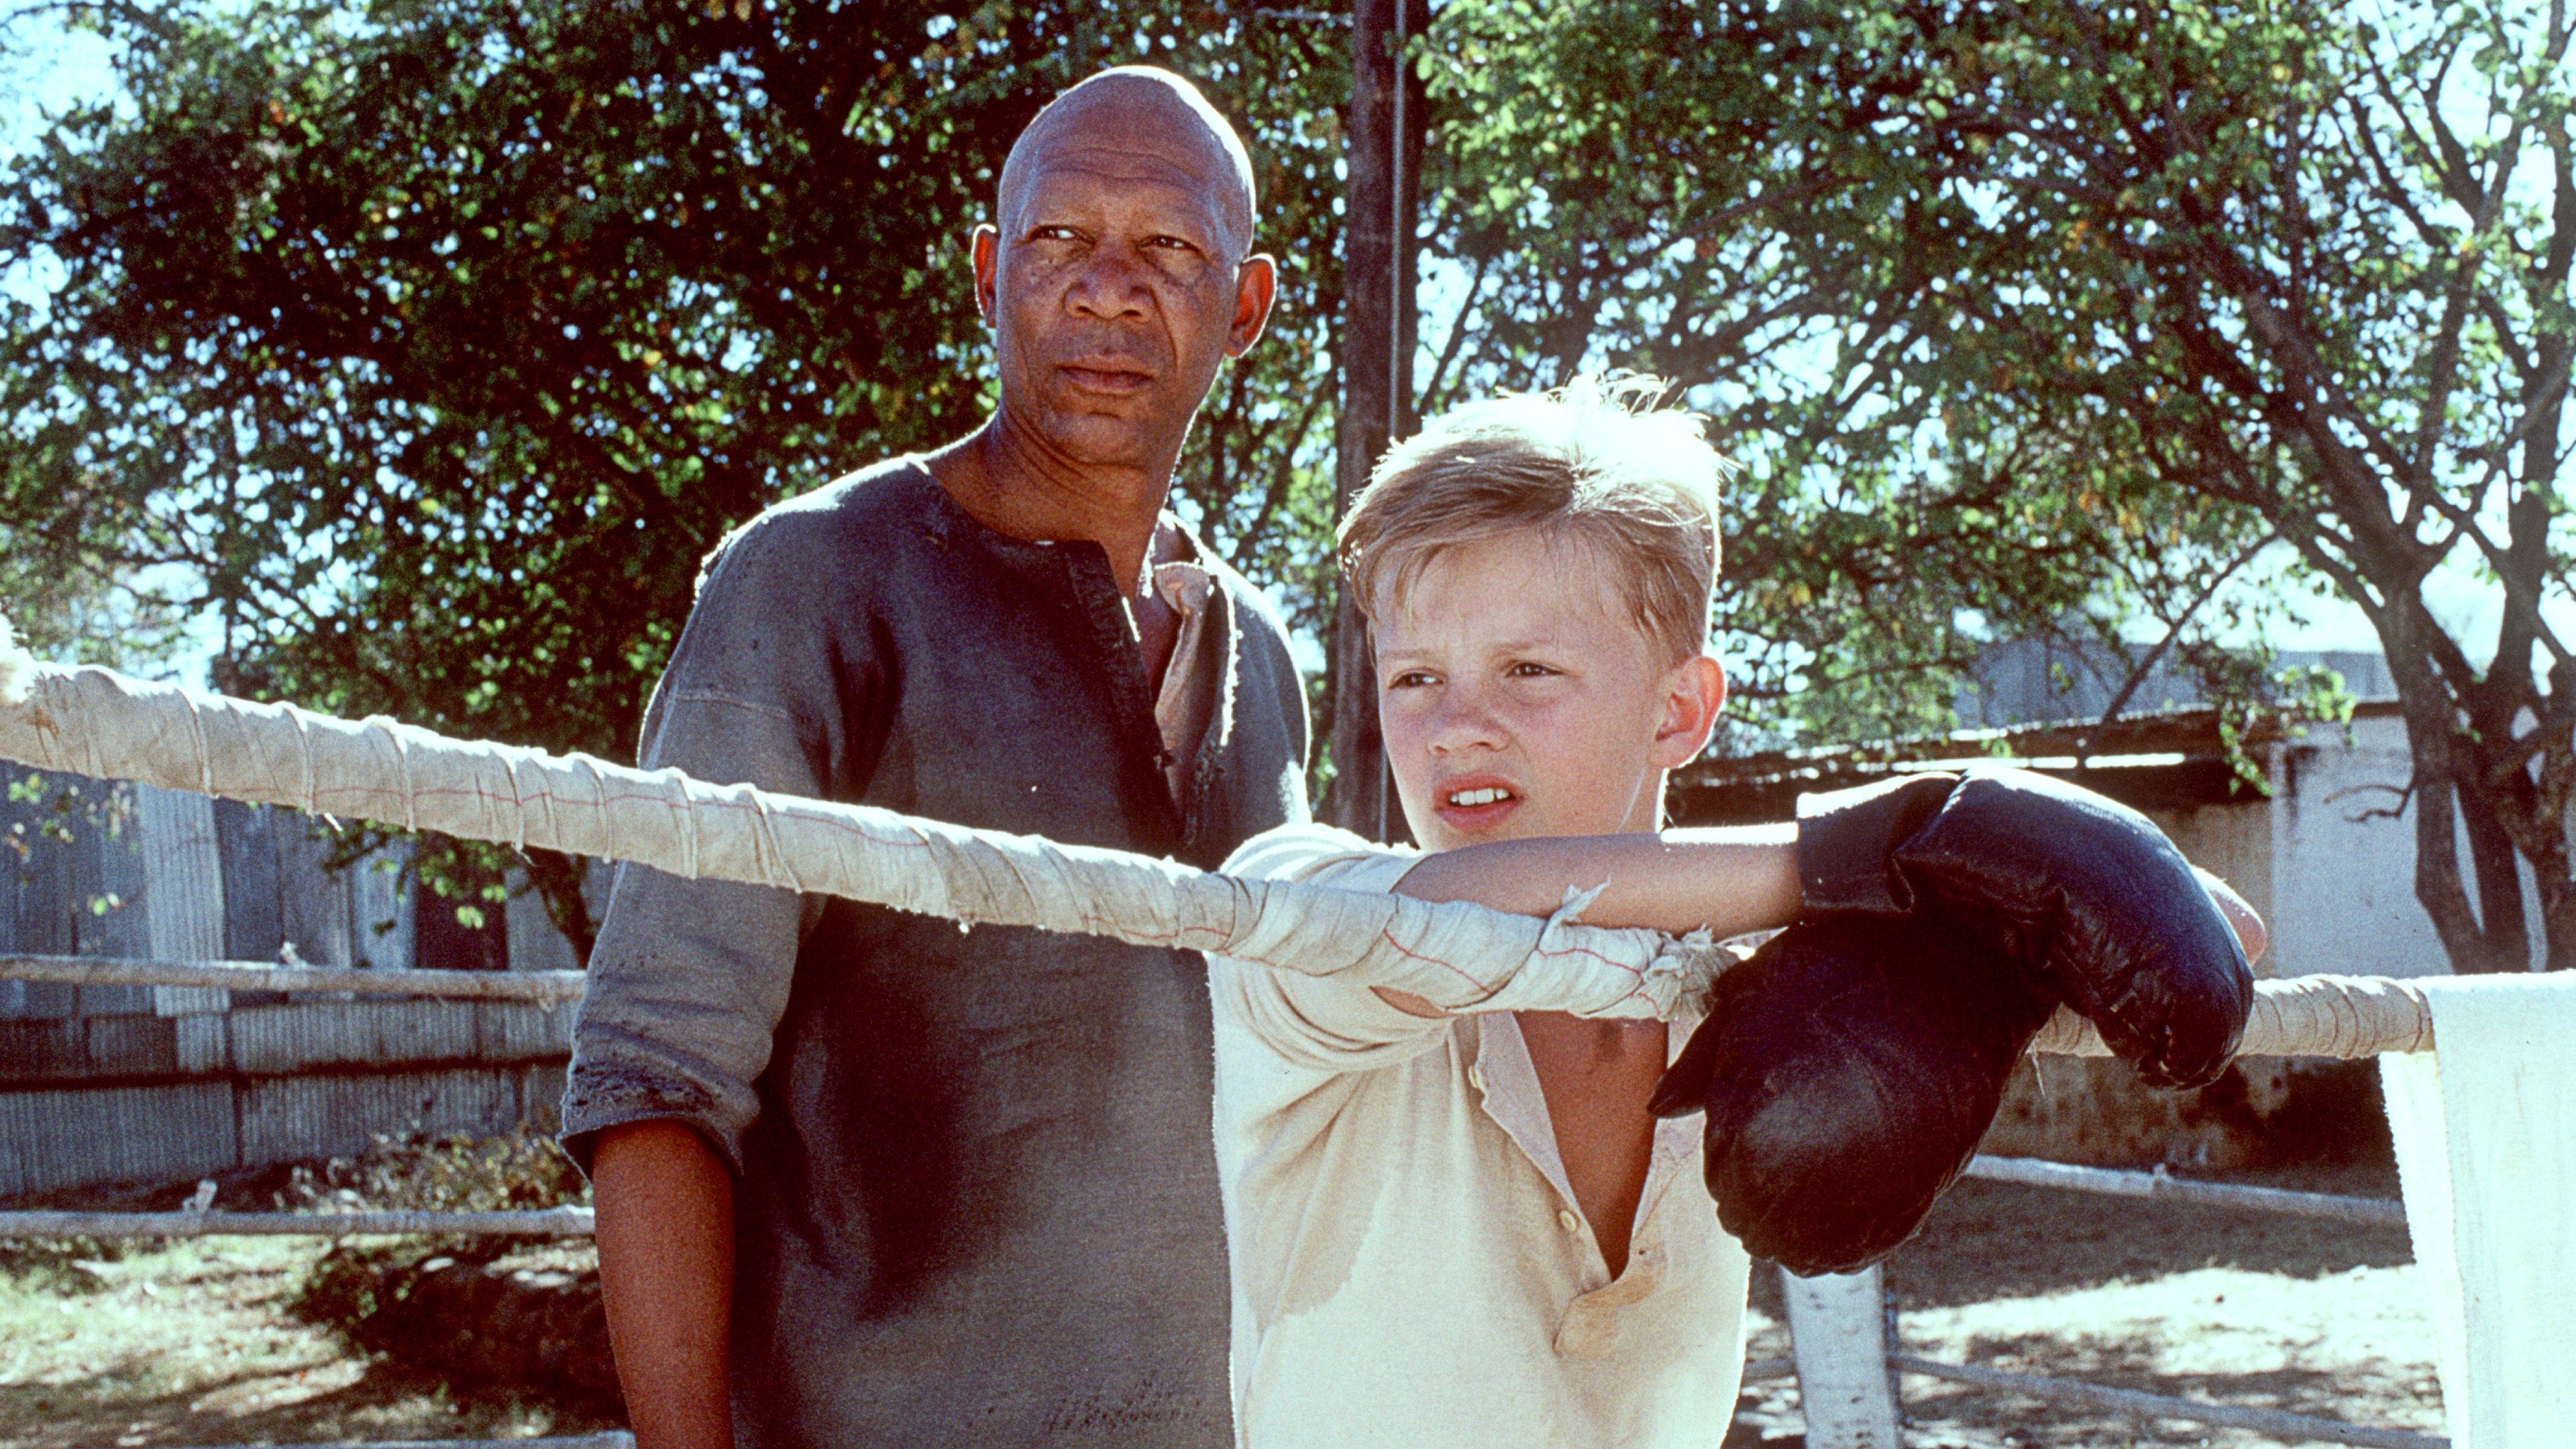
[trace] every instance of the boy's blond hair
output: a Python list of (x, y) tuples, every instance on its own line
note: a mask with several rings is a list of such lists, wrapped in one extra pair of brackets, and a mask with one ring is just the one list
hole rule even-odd
[(1633, 376), (1607, 380), (1585, 375), (1546, 393), (1499, 396), (1445, 412), (1382, 456), (1339, 529), (1337, 556), (1362, 612), (1373, 619), (1381, 598), (1399, 600), (1424, 566), (1448, 548), (1530, 528), (1588, 545), (1614, 566), (1622, 595), (1641, 630), (1678, 661), (1704, 649), (1720, 549), (1714, 509), (1720, 477), (1730, 466), (1706, 440), (1702, 415), (1659, 403), (1672, 388), (1659, 378)]

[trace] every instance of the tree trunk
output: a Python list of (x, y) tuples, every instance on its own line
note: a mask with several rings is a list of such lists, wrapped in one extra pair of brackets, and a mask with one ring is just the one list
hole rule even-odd
[(2530, 950), (2519, 857), (2487, 791), (2473, 788), (2456, 788), (2453, 794), (2463, 825), (2477, 883), (2482, 962), (2479, 971), (2527, 971), (2529, 966)]
[(583, 888), (590, 862), (586, 858), (549, 850), (530, 849), (523, 853), (531, 885), (539, 891), (553, 925), (570, 941), (575, 959), (585, 970), (596, 939), (597, 923), (593, 920)]

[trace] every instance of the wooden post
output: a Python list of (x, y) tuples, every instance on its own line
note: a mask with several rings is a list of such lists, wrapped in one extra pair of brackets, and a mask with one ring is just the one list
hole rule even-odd
[(1892, 1349), (1881, 1271), (1876, 1266), (1855, 1274), (1802, 1278), (1781, 1272), (1809, 1449), (1901, 1449), (1900, 1411), (1889, 1355)]
[[(1422, 88), (1407, 69), (1399, 84), (1397, 61), (1402, 36), (1419, 35), (1429, 16), (1423, 0), (1356, 0), (1353, 22), (1353, 95), (1346, 126), (1348, 155), (1342, 300), (1342, 395), (1337, 427), (1337, 494), (1342, 512), (1366, 482), (1371, 468), (1390, 441), (1413, 432), (1412, 362), (1415, 340), (1415, 227), (1424, 136)], [(1337, 775), (1323, 809), (1325, 817), (1374, 841), (1400, 840), (1405, 827), (1394, 796), (1378, 728), (1373, 670), (1365, 624), (1346, 589), (1337, 606), (1331, 644), (1332, 723), (1330, 745)]]

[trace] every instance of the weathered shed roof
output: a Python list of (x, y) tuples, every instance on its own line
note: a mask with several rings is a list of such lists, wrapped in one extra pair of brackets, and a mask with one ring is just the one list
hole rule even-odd
[[(2216, 707), (2203, 705), (2123, 716), (2110, 722), (2084, 721), (1958, 731), (1947, 735), (1702, 759), (1674, 774), (1669, 792), (1672, 819), (1681, 824), (1752, 823), (1793, 819), (1797, 795), (1871, 783), (1891, 776), (1984, 763), (2011, 763), (2070, 780), (2144, 810), (2220, 804), (2259, 804), (2265, 797), (2260, 787), (2245, 779), (2228, 760)], [(2243, 742), (2257, 760), (2284, 738), (2276, 724), (2257, 724)], [(2356, 707), (2356, 715), (2395, 714), (2394, 702), (2370, 701)]]

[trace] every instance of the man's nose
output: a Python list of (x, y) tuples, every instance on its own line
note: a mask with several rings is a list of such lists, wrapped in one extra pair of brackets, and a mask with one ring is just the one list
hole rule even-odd
[(1105, 320), (1138, 320), (1148, 315), (1153, 297), (1142, 266), (1120, 246), (1105, 246), (1095, 249), (1075, 275), (1067, 303), (1077, 314)]

